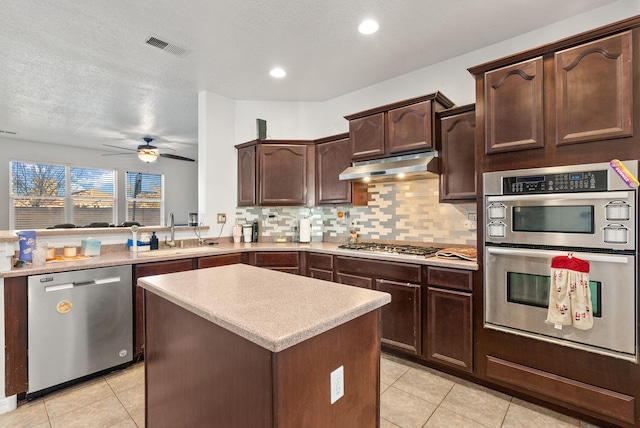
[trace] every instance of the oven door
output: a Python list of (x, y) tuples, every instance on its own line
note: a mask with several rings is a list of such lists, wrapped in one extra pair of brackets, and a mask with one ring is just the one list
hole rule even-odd
[(634, 256), (577, 252), (573, 255), (590, 263), (589, 273), (594, 317), (593, 329), (580, 330), (570, 326), (557, 326), (546, 323), (550, 284), (551, 258), (567, 252), (485, 246), (485, 327), (511, 332), (559, 344), (622, 358), (636, 362), (636, 320), (635, 267)]
[(618, 191), (614, 192), (573, 193), (557, 194), (488, 196), (484, 199), (487, 220), (486, 241), (492, 243), (501, 243), (591, 248), (599, 248), (619, 250), (632, 250), (636, 248), (635, 235), (636, 207), (634, 191)]

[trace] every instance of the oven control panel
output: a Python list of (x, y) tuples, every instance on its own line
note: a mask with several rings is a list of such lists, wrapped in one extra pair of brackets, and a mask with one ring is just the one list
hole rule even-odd
[(581, 192), (592, 192), (607, 191), (608, 185), (608, 170), (576, 172), (536, 175), (507, 177), (503, 177), (503, 195), (532, 194), (570, 193)]

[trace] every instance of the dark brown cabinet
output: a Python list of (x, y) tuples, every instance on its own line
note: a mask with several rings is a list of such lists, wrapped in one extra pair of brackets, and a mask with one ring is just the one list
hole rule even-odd
[(282, 252), (256, 252), (251, 254), (251, 260), (250, 264), (260, 267), (295, 274), (300, 274), (299, 262), (299, 252), (284, 251)]
[(356, 161), (377, 159), (389, 156), (433, 150), (436, 130), (435, 117), (436, 112), (453, 106), (452, 102), (440, 92), (379, 107), (344, 117), (349, 121), (349, 136), (351, 147), (351, 160)]
[(306, 253), (306, 276), (329, 281), (334, 281), (333, 266), (333, 257), (331, 254), (315, 253)]
[(236, 253), (232, 254), (217, 255), (202, 257), (197, 259), (197, 268), (200, 269), (242, 263), (246, 264), (244, 258), (249, 255), (246, 253)]
[(143, 277), (153, 275), (165, 274), (196, 269), (196, 259), (183, 259), (177, 260), (147, 263), (135, 265), (133, 270), (134, 282), (133, 286), (134, 306), (134, 358), (141, 356), (144, 352), (144, 314), (143, 309), (144, 305), (143, 298), (143, 289), (137, 286), (137, 279)]
[(345, 169), (351, 165), (350, 143), (348, 134), (343, 134), (316, 141), (316, 204), (325, 204), (352, 203), (352, 189), (353, 183), (339, 180), (339, 174)]
[(632, 135), (633, 116), (632, 111), (632, 43), (631, 30), (555, 53), (555, 85), (557, 128), (555, 144), (562, 145), (624, 137)]
[(464, 371), (473, 372), (473, 315), (472, 306), (473, 272), (436, 267), (429, 266), (427, 272), (427, 296), (428, 306), (426, 311), (425, 346), (424, 358)]
[(294, 141), (256, 140), (251, 142), (237, 145), (238, 153), (238, 206), (258, 205), (263, 206), (282, 206), (313, 205), (315, 201), (315, 152), (312, 141)]
[(251, 146), (239, 149), (238, 150), (238, 174), (237, 178), (238, 206), (252, 206), (256, 205), (257, 197), (257, 187), (256, 173), (257, 169), (256, 160), (256, 146)]
[(422, 325), (421, 286), (421, 267), (417, 265), (381, 261), (377, 261), (341, 256), (336, 256), (334, 260), (336, 282), (344, 284), (373, 289), (390, 293), (392, 297), (392, 302), (382, 308), (382, 344), (411, 355), (420, 355), (422, 351)]
[(537, 57), (517, 64), (511, 65), (487, 72), (484, 76), (485, 132), (485, 150), (487, 154), (544, 147), (543, 64), (543, 57)]
[(475, 104), (449, 109), (438, 113), (438, 119), (440, 123), (439, 155), (440, 167), (440, 190), (439, 197), (441, 202), (452, 202), (475, 201), (477, 196), (475, 158)]

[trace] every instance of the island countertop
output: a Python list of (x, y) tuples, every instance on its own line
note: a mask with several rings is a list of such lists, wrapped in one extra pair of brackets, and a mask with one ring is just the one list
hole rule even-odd
[(299, 276), (241, 264), (231, 265), (141, 278), (137, 281), (139, 286), (272, 352), (279, 352), (381, 307), (391, 301), (390, 295), (386, 293)]

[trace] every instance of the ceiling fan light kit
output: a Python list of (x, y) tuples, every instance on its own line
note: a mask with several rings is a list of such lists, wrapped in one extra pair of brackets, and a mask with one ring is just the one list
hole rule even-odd
[(146, 144), (148, 145), (142, 145), (138, 147), (137, 154), (138, 158), (142, 161), (148, 163), (154, 162), (158, 159), (159, 153), (156, 147)]

